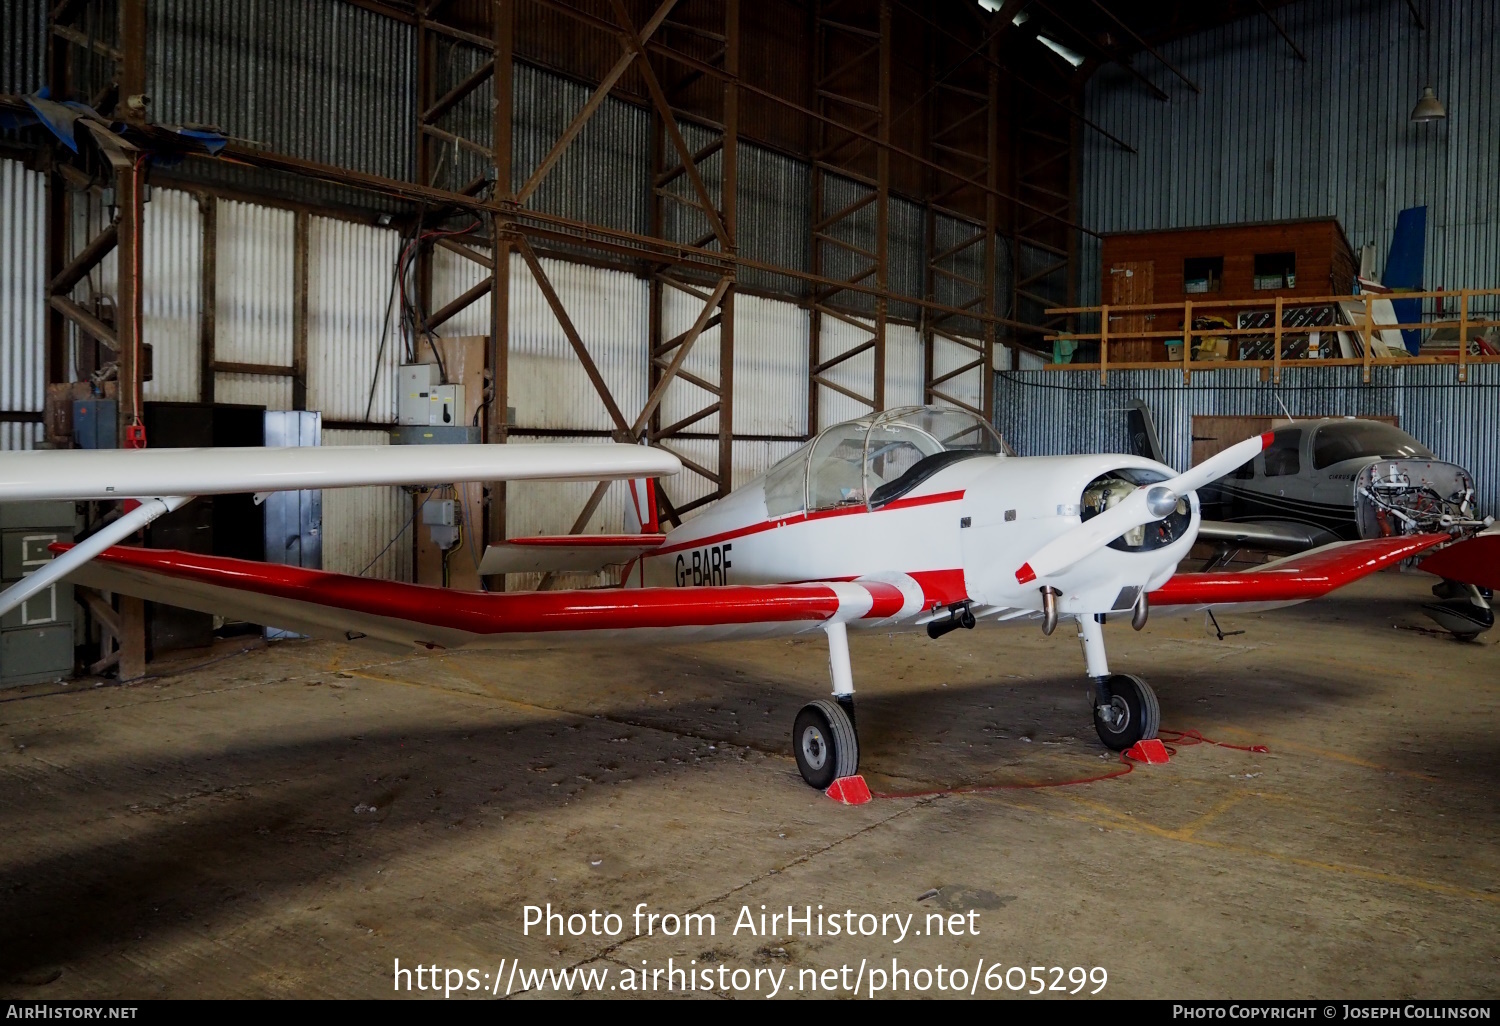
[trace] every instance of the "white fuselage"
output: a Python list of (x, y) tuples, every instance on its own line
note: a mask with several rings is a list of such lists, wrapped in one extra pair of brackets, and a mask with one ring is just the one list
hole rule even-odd
[(1166, 581), (1192, 546), (1199, 520), (1196, 497), (1190, 498), (1192, 522), (1180, 538), (1160, 548), (1136, 553), (1107, 547), (1052, 577), (1020, 583), (1015, 574), (1031, 553), (1079, 523), (1081, 496), (1089, 482), (1110, 471), (1128, 468), (1173, 473), (1170, 468), (1141, 457), (1115, 455), (1018, 458), (980, 454), (944, 468), (885, 507), (871, 509), (863, 502), (777, 517), (768, 515), (763, 479), (747, 485), (669, 535), (665, 544), (629, 569), (626, 587), (679, 587), (851, 580), (889, 573), (905, 574), (921, 586), (926, 610), (967, 600), (989, 609), (1042, 610), (1041, 587), (1057, 588), (1059, 611), (1072, 615), (1118, 611), (1122, 589), (1153, 589)]

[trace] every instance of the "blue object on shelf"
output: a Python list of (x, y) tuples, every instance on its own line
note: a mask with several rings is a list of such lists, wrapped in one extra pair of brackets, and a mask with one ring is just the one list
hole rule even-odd
[(112, 399), (88, 399), (73, 401), (73, 432), (76, 447), (84, 449), (118, 449), (117, 421), (118, 415), (117, 401)]
[[(1422, 290), (1427, 216), (1427, 207), (1423, 205), (1400, 210), (1382, 279), (1383, 286), (1394, 289)], [(1422, 317), (1422, 301), (1418, 299), (1404, 299), (1392, 298), (1392, 305), (1397, 321), (1401, 323), (1418, 323)], [(1411, 355), (1418, 355), (1421, 343), (1421, 329), (1401, 329), (1405, 347)]]

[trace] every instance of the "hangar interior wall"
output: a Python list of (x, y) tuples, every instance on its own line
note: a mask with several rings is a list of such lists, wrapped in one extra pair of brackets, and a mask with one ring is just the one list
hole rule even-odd
[[(1355, 249), (1375, 241), (1377, 273), (1382, 269), (1400, 209), (1428, 205), (1427, 287), (1486, 288), (1500, 286), (1500, 154), (1495, 141), (1500, 115), (1500, 8), (1489, 0), (1459, 0), (1421, 5), (1429, 28), (1419, 31), (1406, 4), (1343, 0), (1303, 0), (1277, 9), (1276, 16), (1308, 58), (1299, 62), (1263, 17), (1248, 17), (1162, 45), (1161, 54), (1202, 87), (1202, 95), (1174, 88), (1169, 104), (1149, 99), (1120, 68), (1101, 68), (1085, 89), (1085, 113), (1135, 145), (1138, 154), (1124, 152), (1095, 135), (1083, 136), (1078, 200), (1083, 224), (1101, 233), (1325, 216), (1337, 217)], [(1080, 306), (1101, 303), (1099, 239), (1081, 235)], [(1435, 123), (1412, 124), (1409, 115), (1423, 85), (1432, 85), (1448, 116)]]
[(1095, 375), (1036, 370), (1003, 373), (997, 377), (996, 424), (1019, 455), (1053, 455), (1088, 452), (1130, 452), (1125, 410), (1130, 399), (1142, 399), (1150, 407), (1168, 463), (1182, 469), (1191, 465), (1191, 428), (1193, 415), (1281, 417), (1285, 408), (1293, 417), (1395, 416), (1401, 426), (1443, 459), (1463, 465), (1475, 479), (1480, 513), (1500, 517), (1500, 439), (1494, 431), (1496, 409), (1500, 409), (1500, 364), (1472, 365), (1467, 383), (1455, 382), (1452, 367), (1433, 365), (1375, 366), (1370, 384), (1362, 384), (1360, 367), (1303, 368), (1276, 386), (1261, 382), (1257, 369), (1228, 369), (1195, 375), (1191, 385), (1183, 385), (1179, 369), (1115, 371), (1102, 386)]

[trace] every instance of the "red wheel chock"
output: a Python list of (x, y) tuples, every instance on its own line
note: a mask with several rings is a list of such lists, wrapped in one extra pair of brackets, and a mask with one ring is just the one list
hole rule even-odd
[(824, 792), (829, 798), (847, 805), (861, 805), (871, 801), (872, 795), (863, 777), (859, 775), (837, 778)]
[(1126, 757), (1136, 762), (1151, 764), (1166, 764), (1169, 760), (1169, 755), (1163, 743), (1157, 738), (1139, 740), (1125, 752)]

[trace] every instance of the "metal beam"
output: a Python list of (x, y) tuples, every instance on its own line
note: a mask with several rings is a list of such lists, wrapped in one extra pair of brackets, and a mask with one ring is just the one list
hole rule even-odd
[(1308, 59), (1267, 6), (1263, 0), (1256, 0), (1257, 5), (1267, 19), (1301, 62), (1306, 63)]
[(1098, 0), (1089, 0), (1093, 5), (1129, 35), (1141, 47), (1196, 93), (1201, 94), (1202, 90), (1194, 81), (1189, 78), (1175, 65), (1170, 62), (1115, 13)]

